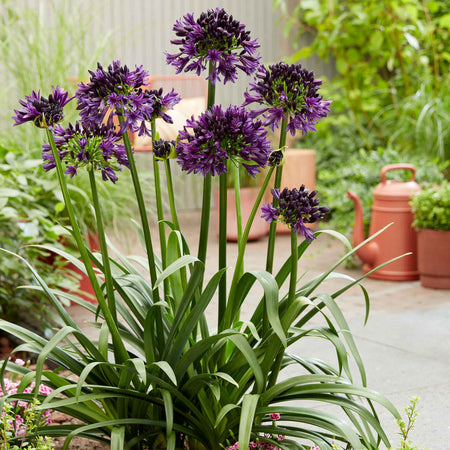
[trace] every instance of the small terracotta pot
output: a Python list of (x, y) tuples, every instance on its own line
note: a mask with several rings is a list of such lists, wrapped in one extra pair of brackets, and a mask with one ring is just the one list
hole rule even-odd
[(442, 231), (430, 229), (422, 229), (417, 232), (418, 258), (418, 267), (420, 275), (421, 286), (438, 289), (450, 289), (450, 231)]
[[(233, 242), (237, 242), (237, 223), (235, 203), (235, 194), (234, 189), (227, 189), (227, 241)], [(240, 190), (240, 195), (242, 215), (242, 227), (244, 230), (250, 214), (259, 192), (260, 188), (258, 187), (245, 187)], [(248, 241), (253, 241), (263, 237), (268, 233), (267, 223), (261, 216), (260, 210), (258, 210), (249, 232)], [(215, 193), (216, 207), (216, 224), (217, 236), (219, 232), (219, 189), (216, 189)]]

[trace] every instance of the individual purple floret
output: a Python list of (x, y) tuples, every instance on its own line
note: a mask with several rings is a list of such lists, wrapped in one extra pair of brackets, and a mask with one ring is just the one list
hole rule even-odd
[(262, 207), (262, 217), (268, 222), (277, 221), (285, 224), (295, 232), (302, 234), (309, 243), (315, 238), (314, 234), (305, 225), (305, 223), (313, 223), (322, 219), (329, 210), (329, 208), (324, 206), (318, 206), (319, 202), (319, 198), (314, 198), (318, 192), (315, 190), (310, 193), (304, 184), (298, 189), (292, 189), (284, 188), (282, 192), (278, 189), (273, 189), (270, 191), (279, 204), (275, 207), (271, 204), (267, 204)]
[(164, 96), (161, 90), (149, 90), (148, 73), (140, 66), (131, 71), (126, 65), (122, 66), (117, 59), (105, 70), (99, 62), (96, 71), (89, 71), (91, 77), (87, 84), (79, 83), (79, 88), (75, 95), (78, 101), (77, 109), (80, 110), (80, 114), (83, 124), (89, 127), (101, 125), (107, 117), (108, 126), (112, 127), (114, 122), (113, 117), (122, 114), (124, 121), (121, 127), (121, 132), (129, 130), (140, 135), (146, 134), (150, 136), (151, 132), (147, 124), (155, 117), (161, 117), (168, 122), (172, 119), (165, 113), (181, 100), (173, 90)]
[[(56, 125), (52, 130), (56, 147), (58, 151), (61, 161), (66, 165), (65, 173), (72, 177), (76, 175), (79, 168), (85, 167), (96, 170), (100, 170), (104, 181), (111, 180), (114, 184), (118, 179), (116, 172), (121, 170), (121, 166), (128, 167), (128, 161), (125, 149), (123, 145), (118, 143), (122, 137), (111, 128), (104, 124), (100, 125), (83, 126), (79, 121), (75, 125), (71, 124), (65, 129), (60, 125)], [(54, 158), (49, 144), (44, 144), (42, 155), (44, 161), (47, 161), (43, 165), (44, 169), (48, 171), (56, 167)]]
[(174, 120), (165, 112), (173, 109), (175, 105), (180, 102), (181, 98), (173, 89), (168, 94), (163, 95), (163, 89), (161, 88), (159, 89), (149, 90), (149, 94), (153, 96), (153, 111), (151, 115), (151, 119), (162, 118), (166, 122), (172, 124)]
[(254, 116), (262, 115), (265, 125), (270, 125), (272, 131), (279, 126), (282, 119), (288, 120), (287, 129), (293, 135), (300, 129), (305, 136), (309, 131), (316, 131), (315, 125), (319, 119), (328, 116), (330, 101), (325, 100), (317, 93), (323, 81), (314, 79), (314, 74), (302, 68), (300, 64), (288, 64), (281, 62), (268, 67), (260, 66), (256, 75), (255, 82), (250, 83), (250, 90), (244, 93), (245, 97), (244, 106), (255, 103), (263, 106), (263, 108), (253, 112)]
[(266, 166), (270, 151), (270, 144), (266, 137), (267, 132), (262, 125), (261, 121), (252, 119), (244, 107), (231, 106), (224, 111), (220, 105), (213, 105), (211, 109), (202, 114), (196, 119), (191, 118), (179, 135), (179, 141), (177, 147), (177, 159), (183, 171), (198, 173), (219, 175), (227, 171), (226, 165), (229, 159), (238, 164), (242, 163), (249, 175), (255, 176), (261, 168)]
[(25, 96), (25, 99), (18, 102), (24, 107), (19, 110), (13, 110), (17, 115), (12, 117), (15, 121), (14, 126), (22, 124), (31, 120), (38, 128), (46, 128), (56, 124), (63, 119), (63, 108), (69, 101), (73, 99), (68, 97), (68, 92), (58, 86), (52, 88), (54, 92), (48, 96), (48, 98), (41, 96), (39, 90), (37, 93), (33, 91), (30, 96)]
[(253, 56), (259, 45), (256, 40), (251, 39), (250, 32), (245, 30), (245, 25), (236, 20), (223, 9), (215, 8), (201, 14), (198, 20), (194, 20), (193, 14), (187, 14), (180, 20), (176, 21), (173, 30), (179, 39), (175, 39), (170, 42), (178, 47), (180, 52), (172, 54), (166, 53), (167, 63), (173, 65), (178, 69), (176, 73), (193, 71), (200, 75), (207, 67), (208, 63), (212, 62), (212, 70), (207, 79), (214, 85), (224, 77), (224, 83), (237, 81), (237, 68), (250, 75), (258, 68), (260, 57)]

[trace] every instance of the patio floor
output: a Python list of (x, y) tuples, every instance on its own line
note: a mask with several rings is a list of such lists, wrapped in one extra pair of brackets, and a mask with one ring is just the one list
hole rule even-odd
[[(364, 299), (359, 288), (353, 288), (341, 297), (339, 303), (352, 331), (366, 368), (369, 387), (385, 395), (402, 412), (412, 397), (419, 396), (419, 415), (414, 429), (410, 435), (411, 440), (420, 447), (436, 450), (450, 450), (450, 291), (423, 288), (418, 281), (404, 282), (395, 282), (367, 279), (363, 282), (371, 300), (371, 310), (368, 322), (364, 327)], [(300, 263), (299, 273), (306, 272), (305, 279), (322, 272), (339, 259), (344, 254), (344, 246), (339, 242), (322, 234), (309, 248)], [(182, 229), (193, 254), (197, 252), (199, 221), (199, 212), (189, 212), (179, 215)], [(291, 353), (314, 356), (333, 362), (336, 358), (327, 346), (318, 345), (314, 339), (302, 339), (299, 344), (290, 349)], [(262, 269), (265, 263), (267, 237), (247, 245), (246, 270)], [(213, 273), (217, 263), (217, 239), (214, 220), (212, 219), (207, 259), (207, 265), (210, 269), (209, 276)], [(143, 254), (134, 235), (125, 232), (127, 239), (113, 238), (123, 254)], [(290, 239), (286, 234), (277, 237), (275, 266), (279, 268), (289, 253)], [(397, 426), (392, 416), (380, 409), (380, 416), (393, 446), (398, 444)], [(86, 328), (85, 321), (92, 320), (79, 306), (70, 306), (69, 311), (79, 324)], [(260, 295), (256, 292), (243, 306), (242, 318), (249, 318)], [(229, 266), (234, 265), (237, 245), (231, 242), (227, 245)], [(215, 327), (217, 311), (214, 303), (206, 312), (210, 326)], [(362, 275), (360, 269), (350, 270), (340, 266), (337, 271), (356, 278)], [(344, 285), (342, 280), (333, 280), (326, 284), (328, 293)]]

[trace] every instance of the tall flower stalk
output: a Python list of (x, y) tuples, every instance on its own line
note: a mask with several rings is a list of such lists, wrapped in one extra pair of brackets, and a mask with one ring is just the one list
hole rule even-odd
[(46, 127), (47, 138), (54, 158), (58, 178), (72, 229), (73, 234), (88, 276), (92, 284), (96, 298), (101, 309), (106, 322), (111, 334), (113, 342), (114, 350), (117, 362), (124, 362), (128, 357), (128, 353), (125, 348), (123, 341), (118, 330), (117, 324), (112, 313), (106, 302), (91, 263), (91, 261), (83, 241), (80, 229), (79, 228), (65, 180), (62, 166), (57, 148), (51, 131)]
[[(245, 25), (240, 23), (227, 13), (224, 9), (217, 8), (201, 14), (196, 21), (191, 13), (176, 22), (173, 29), (177, 37), (171, 43), (178, 46), (178, 53), (166, 54), (167, 62), (177, 68), (177, 73), (184, 71), (194, 71), (199, 75), (208, 68), (208, 88), (207, 109), (211, 109), (215, 102), (215, 85), (223, 79), (224, 83), (236, 81), (238, 69), (249, 75), (257, 69), (260, 58), (254, 55), (259, 45), (256, 40), (251, 40), (249, 32), (245, 29)], [(220, 270), (226, 268), (226, 227), (227, 205), (226, 201), (227, 177), (226, 170), (219, 173), (219, 237), (218, 266)], [(211, 200), (212, 172), (202, 170), (204, 178), (202, 213), (198, 256), (201, 261), (205, 262), (208, 235)], [(219, 321), (225, 310), (226, 304), (226, 274), (219, 283), (219, 304), (218, 313)]]

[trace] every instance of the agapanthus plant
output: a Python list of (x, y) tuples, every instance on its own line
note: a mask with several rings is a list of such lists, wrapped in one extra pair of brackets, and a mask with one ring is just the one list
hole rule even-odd
[(305, 136), (309, 131), (316, 131), (314, 126), (319, 119), (327, 116), (331, 101), (325, 100), (317, 93), (322, 83), (321, 79), (315, 79), (313, 73), (305, 69), (299, 64), (287, 64), (283, 62), (268, 66), (259, 66), (254, 82), (250, 83), (250, 89), (245, 94), (245, 106), (253, 104), (262, 105), (261, 109), (253, 111), (255, 115), (262, 115), (267, 125), (273, 130), (278, 127), (283, 118), (287, 121), (287, 130), (294, 136), (297, 130), (301, 131)]
[(25, 99), (19, 101), (23, 109), (15, 110), (16, 116), (12, 117), (15, 121), (15, 126), (31, 121), (39, 128), (45, 128), (56, 124), (63, 119), (63, 107), (73, 98), (69, 98), (68, 92), (57, 86), (53, 88), (53, 93), (47, 97), (43, 97), (38, 90), (38, 92), (33, 91), (30, 96), (25, 96)]
[(270, 153), (270, 143), (266, 138), (267, 132), (262, 125), (261, 121), (251, 119), (250, 113), (242, 107), (231, 106), (224, 110), (221, 106), (215, 105), (196, 119), (187, 120), (187, 124), (179, 134), (179, 140), (177, 148), (177, 160), (183, 170), (189, 172), (215, 175), (219, 175), (227, 171), (227, 165), (228, 161), (238, 164), (242, 164), (246, 169), (249, 175), (254, 176), (259, 173), (261, 168), (265, 167)]
[(172, 44), (179, 46), (179, 52), (172, 54), (166, 53), (167, 63), (173, 65), (177, 68), (177, 73), (193, 71), (199, 75), (206, 70), (209, 62), (211, 69), (207, 78), (214, 85), (223, 78), (224, 83), (236, 81), (238, 68), (248, 75), (252, 74), (258, 67), (260, 58), (254, 55), (259, 45), (256, 39), (251, 39), (250, 32), (245, 30), (245, 25), (236, 20), (223, 9), (217, 8), (201, 14), (199, 18), (195, 20), (193, 14), (188, 14), (174, 24), (173, 30), (178, 38), (171, 41)]
[[(175, 145), (158, 139), (154, 117), (164, 117), (162, 109), (176, 101), (173, 93), (158, 105), (162, 93), (145, 89), (145, 71), (141, 68), (131, 71), (116, 62), (105, 71), (100, 64), (86, 85), (81, 84), (77, 96), (82, 125), (65, 130), (56, 126), (46, 129), (49, 145), (44, 153), (48, 167), (55, 166), (76, 242), (99, 304), (97, 308), (70, 296), (95, 315), (100, 336), (94, 342), (64, 309), (58, 299), (66, 294), (52, 291), (31, 267), (42, 290), (48, 295), (65, 325), (50, 341), (0, 318), (0, 328), (25, 340), (27, 349), (39, 354), (35, 370), (21, 368), (27, 380), (43, 381), (55, 391), (43, 399), (41, 408), (60, 410), (82, 421), (80, 425), (42, 429), (66, 436), (64, 450), (76, 434), (109, 443), (112, 449), (181, 448), (221, 450), (237, 440), (239, 450), (271, 446), (282, 448), (330, 447), (337, 441), (342, 448), (377, 449), (381, 441), (390, 446), (371, 402), (380, 402), (397, 418), (399, 414), (390, 402), (365, 387), (366, 377), (361, 358), (335, 299), (360, 281), (355, 280), (333, 292), (324, 291), (322, 284), (354, 250), (323, 273), (299, 285), (298, 260), (313, 242), (313, 235), (304, 225), (322, 218), (327, 208), (318, 205), (315, 191), (309, 193), (303, 188), (279, 192), (275, 178), (274, 202), (263, 210), (265, 217), (273, 222), (280, 220), (291, 227), (291, 251), (278, 272), (270, 269), (245, 271), (244, 258), (248, 233), (274, 171), (281, 176), (284, 144), (271, 153), (262, 120), (273, 126), (279, 116), (285, 140), (288, 120), (293, 120), (291, 129), (311, 129), (312, 122), (329, 107), (316, 95), (318, 83), (306, 75), (301, 77), (305, 84), (301, 94), (289, 83), (276, 97), (288, 110), (264, 111), (260, 120), (242, 106), (223, 107), (214, 104), (215, 83), (219, 75), (234, 81), (237, 67), (250, 74), (257, 61), (248, 56), (257, 47), (243, 27), (220, 9), (204, 13), (196, 23), (190, 14), (175, 26), (182, 50), (168, 59), (180, 70), (203, 70), (205, 60), (211, 63), (207, 109), (197, 120), (189, 119), (176, 144), (179, 165), (188, 173), (201, 173), (206, 181), (219, 174), (222, 206), (227, 201), (222, 182), (229, 166), (243, 167), (251, 177), (268, 164), (268, 171), (239, 242), (231, 286), (223, 283), (228, 266), (221, 258), (220, 249), (226, 249), (226, 237), (219, 232), (219, 267), (208, 280), (206, 252), (211, 190), (204, 190), (198, 257), (193, 256), (172, 211), (176, 199), (168, 180), (172, 221), (167, 218), (160, 202), (157, 206), (161, 256), (154, 253), (144, 199), (127, 130), (139, 133), (151, 132), (154, 144), (156, 168), (161, 158), (166, 165)], [(117, 114), (143, 226), (138, 229), (145, 248), (145, 258), (128, 258), (117, 252), (114, 261), (109, 256), (93, 171), (89, 172), (101, 248), (100, 255), (88, 251), (82, 240), (63, 170), (72, 172), (94, 155), (123, 161), (121, 147), (111, 152), (119, 142), (105, 133), (98, 142), (89, 132), (114, 123), (110, 114)], [(315, 359), (293, 354), (288, 348), (305, 336), (328, 342), (338, 357), (337, 367)], [(239, 312), (250, 296), (258, 303), (249, 320), (241, 321)], [(219, 303), (217, 324), (208, 323), (205, 311), (215, 297)], [(348, 421), (317, 406), (323, 403), (341, 408)], [(11, 394), (7, 400), (33, 401), (32, 394)], [(70, 373), (43, 369), (49, 359)], [(325, 320), (319, 327), (310, 319), (323, 316)], [(362, 386), (356, 384), (353, 367), (359, 372)], [(306, 123), (296, 121), (297, 114), (306, 114)], [(297, 245), (298, 231), (307, 238)], [(155, 171), (156, 192), (162, 191)], [(0, 370), (20, 370), (7, 364)], [(279, 90), (282, 83), (277, 80), (272, 89)], [(97, 277), (91, 265), (95, 265), (102, 277)], [(321, 112), (310, 112), (315, 103)], [(255, 284), (263, 290), (252, 291)], [(75, 257), (69, 260), (81, 266)]]

